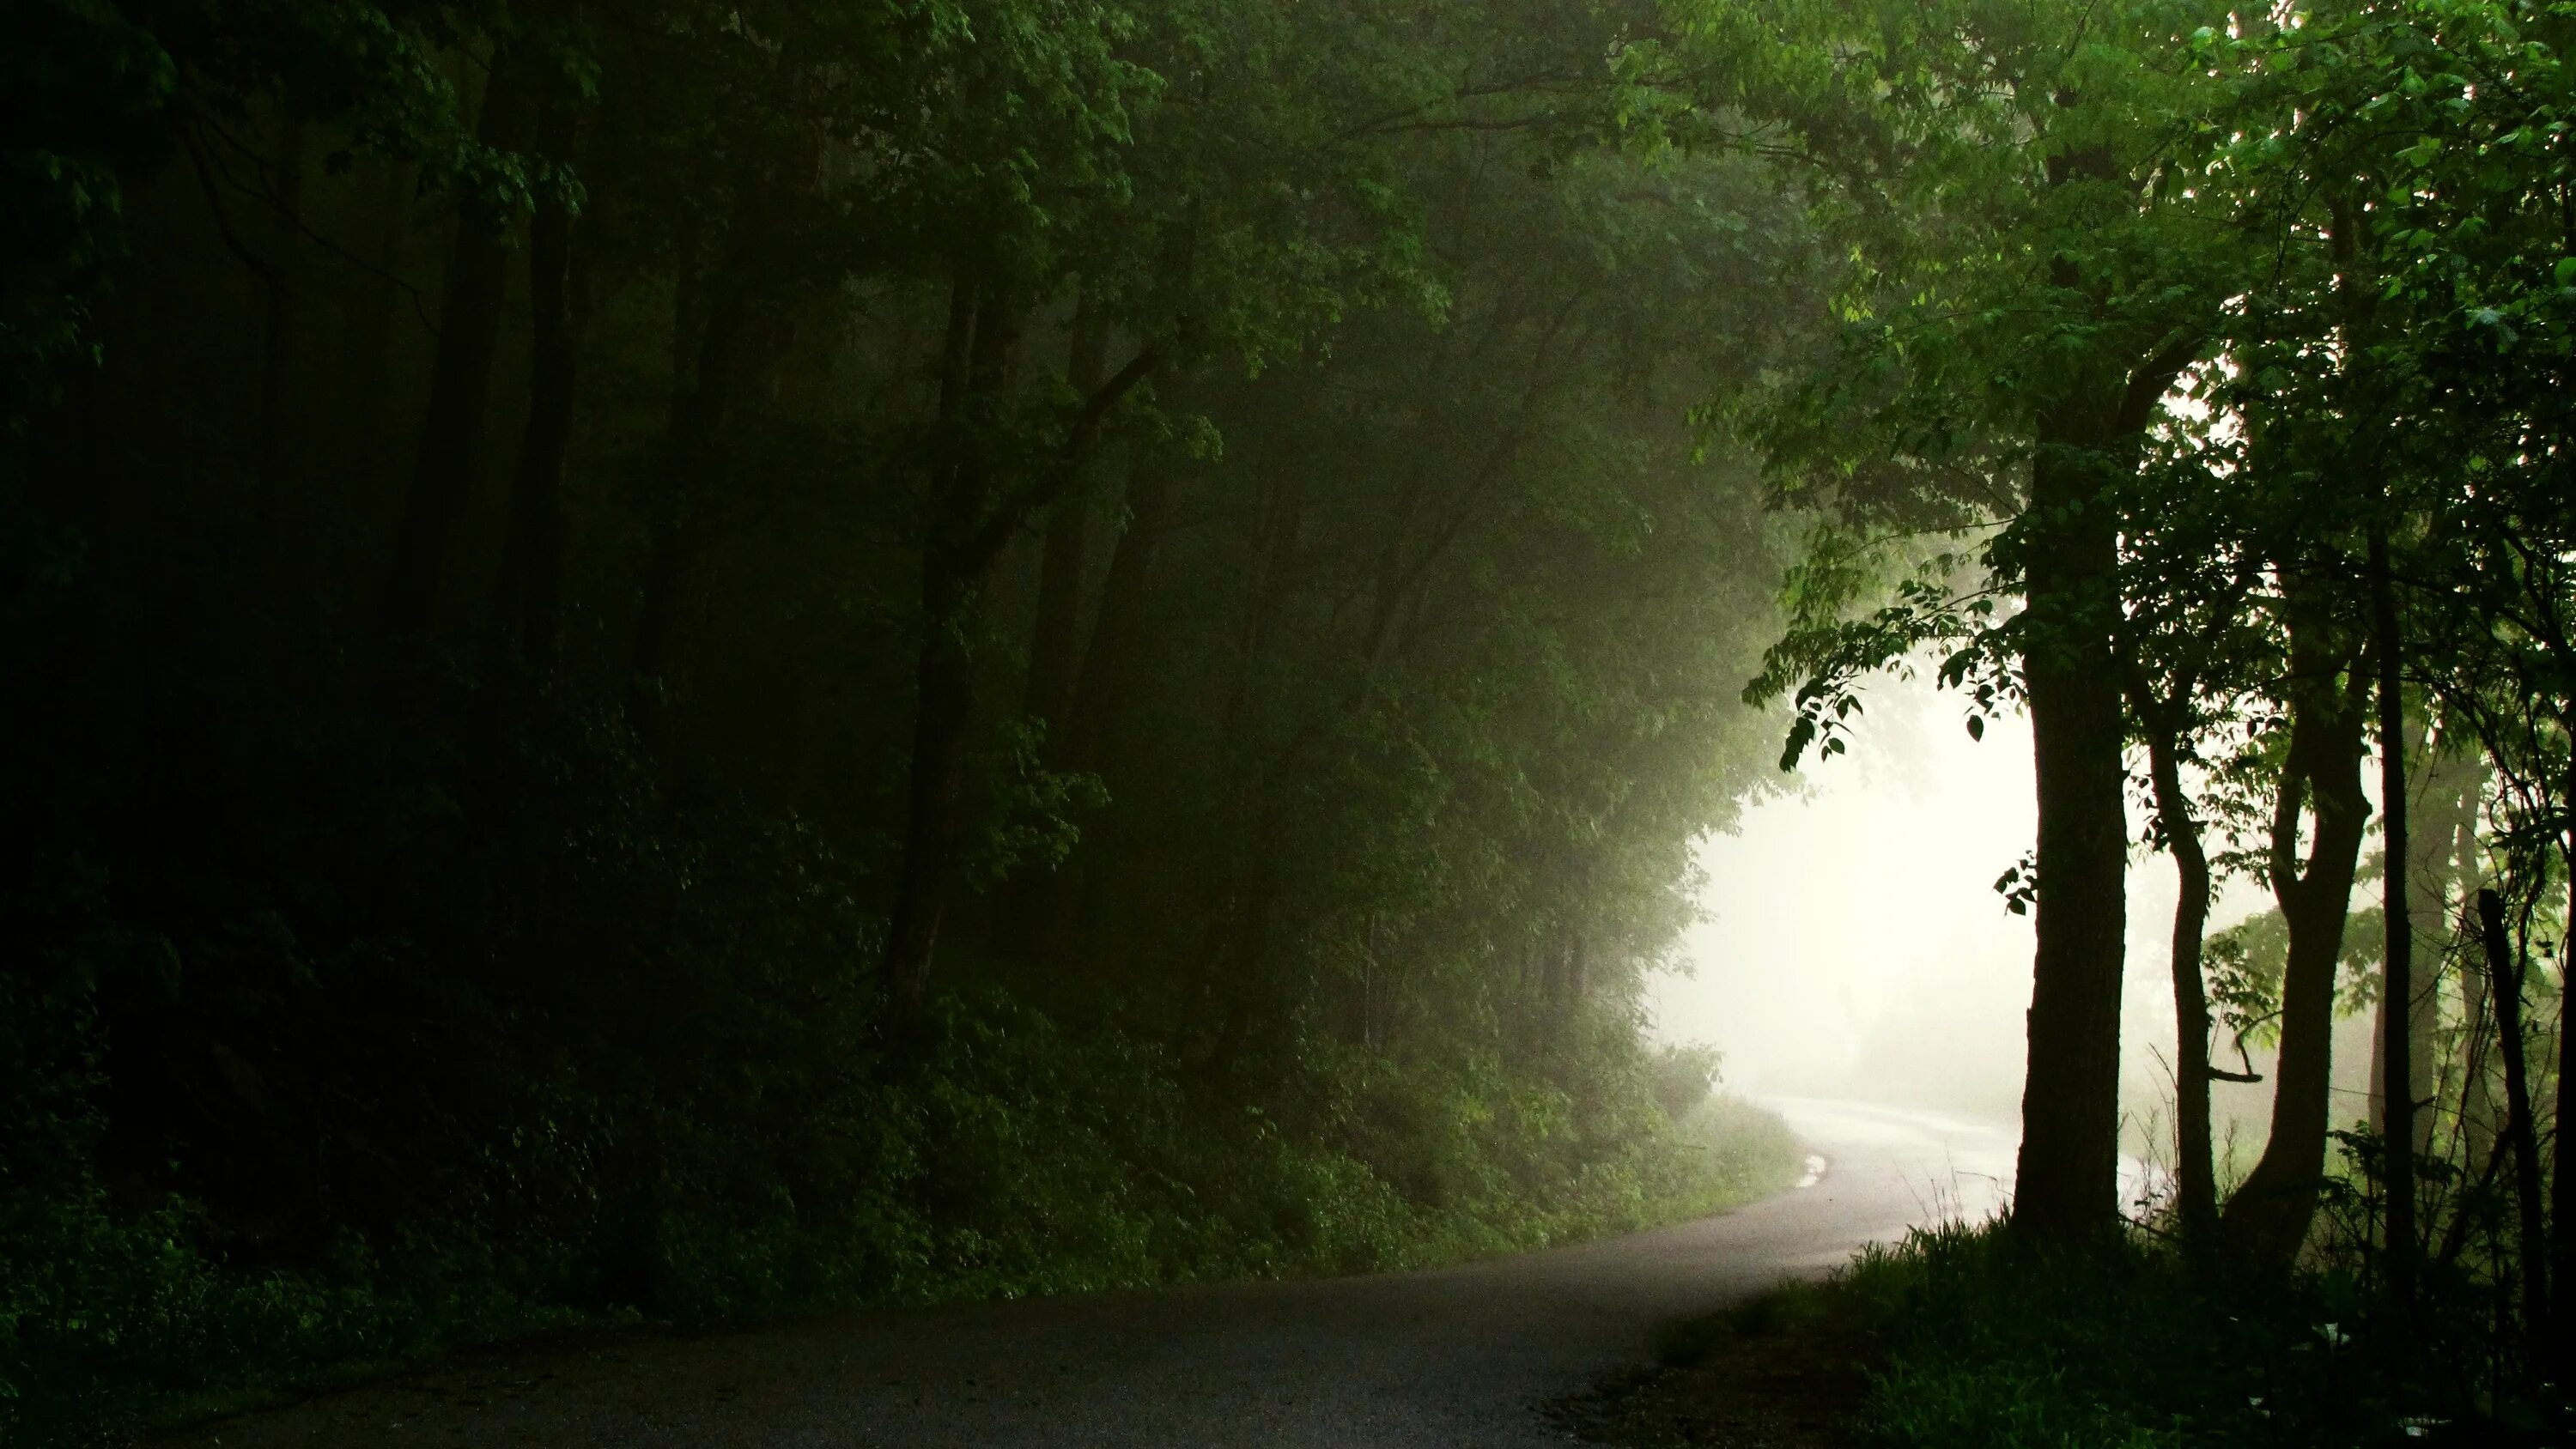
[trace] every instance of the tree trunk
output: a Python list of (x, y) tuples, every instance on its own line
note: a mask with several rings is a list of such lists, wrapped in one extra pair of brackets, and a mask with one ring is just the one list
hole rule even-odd
[(285, 474), (286, 401), (299, 321), (296, 281), (302, 249), (301, 212), (307, 122), (300, 108), (290, 107), (280, 119), (275, 186), (275, 260), (270, 271), (256, 410), (255, 469), (260, 490), (257, 523), (272, 549), (282, 540), (281, 523), (289, 487)]
[[(2567, 870), (2569, 894), (2559, 950), (2560, 984), (2558, 1062), (2551, 1170), (2551, 1272), (2563, 1300), (2568, 1282), (2576, 1281), (2576, 1172), (2566, 1160), (2563, 1144), (2576, 1128), (2576, 1075), (2576, 973), (2569, 964), (2576, 961), (2576, 944), (2562, 938), (2576, 934), (2576, 754), (2572, 754), (2562, 785), (2562, 809), (2567, 812), (2561, 843)], [(2560, 1383), (2571, 1382), (2565, 1375), (2576, 1363), (2576, 1316), (2561, 1302), (2559, 1313), (2551, 1319), (2554, 1370)], [(2576, 741), (2576, 718), (2561, 716), (2561, 728), (2571, 741)]]
[(1118, 711), (1133, 696), (1153, 628), (1152, 577), (1162, 534), (1168, 526), (1172, 491), (1168, 477), (1151, 462), (1139, 461), (1126, 484), (1126, 521), (1118, 536), (1102, 584), (1101, 597), (1073, 691), (1066, 758), (1070, 767), (1100, 771), (1116, 754)]
[(2523, 1281), (2526, 1323), (2534, 1327), (2549, 1321), (2549, 1298), (2540, 1166), (2529, 1084), (2522, 1007), (2523, 963), (2510, 942), (2502, 897), (2493, 889), (2481, 889), (2477, 898), (2482, 947), (2495, 1005), (2507, 1097), (2505, 1130), (2514, 1159), (2520, 1230), (2519, 1257)]
[(899, 1019), (915, 1020), (927, 1003), (937, 940), (956, 874), (965, 760), (965, 738), (971, 715), (973, 662), (968, 632), (973, 627), (974, 585), (947, 550), (934, 547), (925, 558), (921, 597), (924, 635), (916, 667), (916, 700), (903, 865), (888, 932), (884, 969)]
[[(1079, 669), (1080, 617), (1090, 550), (1088, 490), (1077, 481), (1049, 509), (1023, 707), (1024, 713), (1046, 724), (1049, 756), (1061, 761)], [(1090, 397), (1106, 378), (1107, 329), (1103, 315), (1086, 298), (1073, 322), (1066, 376), (1076, 396)]]
[[(2464, 1170), (2473, 1171), (2492, 1156), (2501, 1116), (2495, 1100), (2495, 1064), (2483, 1044), (2493, 1010), (2489, 973), (2483, 969), (2466, 969), (2462, 978), (2463, 1028), (2459, 1093)], [(2477, 950), (2474, 897), (2485, 881), (2478, 832), (2489, 766), (2481, 754), (2462, 765), (2452, 794), (2446, 794), (2452, 837), (2446, 862), (2454, 888), (2446, 898), (2446, 933), (2467, 932), (2471, 951)]]
[(392, 341), (399, 298), (395, 280), (411, 223), (414, 182), (410, 166), (386, 162), (379, 170), (370, 261), (382, 275), (365, 280), (350, 312), (343, 340), (342, 365), (348, 384), (344, 437), (347, 476), (379, 485), (384, 476), (387, 399), (391, 381)]
[(899, 1024), (916, 1025), (929, 997), (930, 973), (942, 916), (956, 877), (966, 730), (972, 705), (973, 661), (986, 579), (1010, 540), (1037, 511), (1050, 507), (1074, 487), (1109, 412), (1159, 366), (1163, 353), (1150, 346), (1084, 396), (1068, 422), (1055, 457), (1018, 478), (996, 479), (988, 461), (990, 435), (1001, 425), (1011, 359), (1022, 325), (1019, 303), (1006, 284), (977, 274), (971, 261), (960, 257), (953, 277), (949, 327), (943, 351), (937, 451), (930, 474), (921, 586), (923, 636), (917, 668), (917, 706), (904, 859), (888, 934), (886, 977)]
[[(712, 539), (709, 513), (728, 472), (722, 441), (742, 394), (786, 353), (793, 331), (784, 324), (764, 327), (753, 283), (757, 237), (766, 224), (756, 208), (747, 203), (730, 225), (715, 275), (702, 289), (693, 283), (677, 287), (674, 309), (674, 385), (656, 505), (650, 523), (642, 602), (629, 662), (637, 700), (648, 702), (638, 719), (658, 720), (673, 692), (681, 663), (683, 610)], [(689, 331), (702, 304), (705, 314), (691, 348)]]
[[(1070, 756), (1071, 717), (1081, 654), (1081, 617), (1090, 551), (1090, 503), (1086, 469), (1049, 508), (1021, 711), (1044, 728), (1043, 755), (1050, 767), (1065, 768)], [(1013, 882), (993, 921), (995, 944), (1005, 954), (1032, 959), (1057, 933), (1068, 867), (1033, 872)], [(1076, 396), (1091, 397), (1105, 382), (1108, 332), (1104, 315), (1085, 297), (1072, 322), (1066, 378)]]
[[(422, 635), (433, 627), (455, 532), (471, 494), (506, 290), (508, 249), (502, 230), (510, 220), (470, 198), (458, 216), (442, 301), (440, 331), (422, 432), (396, 541), (393, 564), (379, 615), (389, 632)], [(485, 146), (518, 151), (527, 145), (529, 98), (520, 68), (504, 53), (495, 57), (477, 131)]]
[[(2419, 1106), (2413, 1139), (2418, 1160), (2438, 1150), (2435, 1133), (2439, 1110), (2422, 1110), (2420, 1104), (2438, 1103), (2444, 1089), (2438, 1070), (2442, 1005), (2441, 976), (2458, 920), (2454, 907), (2462, 782), (2469, 772), (2457, 761), (2442, 758), (2448, 741), (2439, 741), (2419, 722), (2413, 733), (2422, 768), (2409, 774), (2411, 811), (2404, 871), (2408, 921), (2415, 944), (2414, 1000), (2408, 1015), (2410, 1090)], [(2473, 820), (2474, 798), (2468, 808)]]
[[(505, 582), (524, 658), (541, 674), (552, 674), (558, 659), (568, 522), (561, 496), (574, 415), (577, 326), (574, 279), (575, 218), (558, 195), (541, 198), (530, 224), (531, 383), (529, 411), (517, 464)], [(547, 106), (539, 137), (540, 150), (550, 159), (571, 160), (576, 117), (568, 103), (558, 100)]]
[(916, 700), (903, 859), (884, 957), (885, 978), (899, 1023), (913, 1027), (928, 1002), (936, 943), (956, 875), (967, 734), (972, 709), (973, 651), (979, 629), (984, 560), (977, 556), (977, 538), (985, 529), (987, 483), (983, 436), (1006, 386), (1008, 361), (1020, 327), (1016, 306), (960, 263), (952, 285), (950, 321), (943, 353), (939, 453), (932, 470), (920, 589), (922, 637), (916, 663)]
[(2374, 530), (2370, 543), (2377, 685), (2384, 851), (2383, 879), (2384, 951), (2380, 1054), (2385, 1085), (2382, 1094), (2388, 1288), (2401, 1306), (2412, 1303), (2417, 1240), (2415, 1203), (2416, 1081), (2413, 1054), (2417, 993), (2413, 969), (2413, 936), (2406, 868), (2410, 860), (2405, 715), (2402, 688), (2402, 638), (2384, 530)]
[[(2282, 986), (2281, 1031), (2270, 1131), (2263, 1156), (2229, 1204), (2225, 1225), (2247, 1265), (2266, 1273), (2287, 1272), (2306, 1239), (2325, 1171), (2330, 1117), (2334, 985), (2368, 812), (2361, 776), (2365, 716), (2357, 691), (2344, 688), (2340, 679), (2353, 660), (2350, 652), (2330, 647), (2331, 624), (2314, 609), (2292, 600), (2291, 739), (2274, 823), (2272, 885), (2291, 938)], [(2315, 829), (2305, 863), (2295, 857), (2302, 794), (2310, 800)]]
[(2210, 1247), (2218, 1220), (2211, 1097), (2210, 1018), (2203, 967), (2203, 949), (2211, 895), (2211, 867), (2179, 776), (2176, 744), (2170, 731), (2156, 729), (2149, 736), (2150, 769), (2157, 807), (2178, 872), (2179, 890), (2171, 938), (2172, 987), (2176, 1012), (2177, 1172), (2179, 1226), (2185, 1250), (2197, 1258)]
[(2023, 651), (2038, 801), (2036, 946), (2023, 1121), (2012, 1221), (2015, 1233), (2033, 1242), (2066, 1245), (2099, 1241), (2118, 1223), (2119, 1033), (2125, 922), (2124, 718), (2110, 632), (2118, 613), (2116, 519), (2100, 495), (2098, 472), (2080, 459), (2108, 439), (2069, 407), (2043, 420), (2032, 480), (2026, 586), (2033, 640)]

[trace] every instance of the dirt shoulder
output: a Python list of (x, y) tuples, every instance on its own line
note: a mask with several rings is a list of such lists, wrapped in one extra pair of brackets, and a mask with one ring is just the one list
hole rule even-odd
[(1723, 1315), (1678, 1326), (1665, 1340), (1657, 1367), (1623, 1373), (1549, 1407), (1557, 1426), (1586, 1443), (1639, 1449), (1856, 1449), (1862, 1442), (1860, 1414), (1878, 1344), (1830, 1289), (1801, 1287), (1782, 1290)]

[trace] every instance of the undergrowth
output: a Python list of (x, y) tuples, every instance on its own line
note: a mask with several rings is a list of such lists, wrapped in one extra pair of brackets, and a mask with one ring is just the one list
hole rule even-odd
[(2213, 1449), (2219, 1446), (2503, 1445), (2541, 1442), (2538, 1423), (2496, 1397), (2452, 1394), (2455, 1344), (2427, 1328), (2440, 1320), (2420, 1313), (2410, 1328), (2374, 1311), (2354, 1274), (2321, 1256), (2287, 1279), (2258, 1280), (2217, 1269), (2195, 1272), (2167, 1243), (2136, 1234), (2095, 1255), (2059, 1254), (2023, 1248), (2000, 1225), (1953, 1226), (1914, 1232), (1898, 1247), (1870, 1247), (1827, 1291), (1846, 1296), (1882, 1342), (1863, 1418), (1868, 1438), (1894, 1449)]
[[(1795, 1170), (1797, 1146), (1776, 1113), (1718, 1096), (1671, 1116), (1639, 1089), (1604, 1122), (1543, 1089), (1495, 1077), (1446, 1083), (1454, 1143), (1439, 1181), (1401, 1187), (1336, 1140), (1331, 1115), (1365, 1107), (1347, 1099), (1302, 1122), (1244, 1109), (1222, 1124), (1195, 1109), (1176, 1065), (1130, 1041), (1072, 1039), (1039, 1015), (994, 999), (951, 1009), (937, 1066), (924, 1081), (895, 1086), (854, 1078), (848, 1100), (815, 1109), (871, 1135), (849, 1149), (875, 1165), (829, 1201), (695, 1202), (675, 1182), (646, 1216), (589, 1240), (344, 1242), (321, 1264), (289, 1269), (235, 1263), (187, 1200), (124, 1209), (106, 1194), (0, 1197), (0, 1443), (28, 1446), (104, 1442), (143, 1426), (230, 1409), (383, 1370), (460, 1345), (568, 1325), (629, 1321), (736, 1322), (805, 1309), (1053, 1294), (1179, 1282), (1421, 1267), (1656, 1224), (1720, 1208), (1784, 1183)], [(1440, 1084), (1410, 1081), (1410, 1098), (1438, 1101)]]

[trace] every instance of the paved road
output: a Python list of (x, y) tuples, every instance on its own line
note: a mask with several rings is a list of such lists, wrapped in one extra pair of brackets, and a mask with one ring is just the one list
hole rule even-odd
[(173, 1436), (173, 1445), (274, 1446), (546, 1446), (551, 1449), (741, 1446), (751, 1449), (913, 1449), (917, 1446), (1331, 1446), (1335, 1449), (1503, 1449), (1562, 1444), (1535, 1408), (1620, 1366), (1646, 1361), (1664, 1324), (1718, 1310), (1791, 1276), (1818, 1274), (1866, 1241), (1898, 1239), (1909, 1225), (1954, 1214), (1981, 1217), (2000, 1200), (2015, 1142), (2009, 1130), (1902, 1109), (1802, 1100), (1779, 1101), (1812, 1152), (1811, 1183), (1730, 1214), (1645, 1234), (1436, 1272), (852, 1315), (755, 1332), (700, 1338), (618, 1338), (598, 1345), (524, 1350)]

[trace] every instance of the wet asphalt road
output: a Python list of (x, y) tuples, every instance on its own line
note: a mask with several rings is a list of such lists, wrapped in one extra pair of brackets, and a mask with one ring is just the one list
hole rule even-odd
[(1338, 1449), (1502, 1449), (1565, 1444), (1538, 1409), (1612, 1371), (1651, 1360), (1659, 1329), (1748, 1298), (1788, 1277), (1817, 1275), (1870, 1240), (1895, 1240), (1911, 1225), (1957, 1214), (1980, 1218), (2000, 1201), (2015, 1144), (2009, 1129), (1894, 1108), (1791, 1099), (1777, 1101), (1823, 1166), (1812, 1183), (1728, 1214), (1654, 1232), (1435, 1272), (848, 1315), (707, 1338), (631, 1336), (486, 1353), (448, 1368), (169, 1436), (168, 1445), (560, 1449), (734, 1446), (763, 1449), (911, 1449), (922, 1446), (1328, 1446)]

